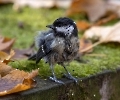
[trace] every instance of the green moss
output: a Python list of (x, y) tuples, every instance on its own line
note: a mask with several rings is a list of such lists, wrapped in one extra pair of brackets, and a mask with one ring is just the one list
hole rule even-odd
[[(9, 5), (5, 6), (0, 6), (0, 33), (5, 36), (11, 37), (12, 38), (16, 38), (16, 41), (14, 47), (17, 48), (26, 48), (30, 46), (32, 44), (34, 40), (34, 36), (36, 35), (36, 31), (42, 30), (46, 29), (45, 25), (52, 23), (54, 19), (55, 19), (61, 16), (64, 16), (65, 10), (63, 9), (32, 9), (27, 7), (22, 10), (21, 12), (17, 12), (12, 10), (12, 5)], [(119, 58), (120, 52), (120, 47), (118, 43), (114, 44), (115, 43), (109, 43), (111, 44), (106, 44), (100, 45), (95, 47), (93, 52), (94, 54), (98, 54), (98, 56), (91, 56), (87, 55), (83, 56), (83, 59), (88, 62), (86, 63), (80, 63), (76, 61), (71, 62), (69, 66), (67, 68), (74, 76), (79, 77), (84, 77), (95, 74), (107, 69), (112, 69), (112, 70), (118, 67), (119, 67), (120, 63), (120, 56)], [(21, 70), (30, 71), (33, 69), (39, 68), (39, 72), (41, 77), (47, 77), (51, 75), (51, 72), (48, 64), (44, 64), (46, 63), (42, 60), (37, 66), (35, 63), (36, 62), (25, 60), (21, 60), (19, 61), (11, 62), (11, 64), (13, 67), (21, 69)], [(57, 77), (61, 77), (64, 72), (65, 72), (62, 66), (56, 65), (55, 68), (55, 74), (57, 74)], [(19, 27), (18, 23), (19, 23), (22, 22), (24, 27), (23, 29)], [(110, 25), (115, 23), (117, 20), (112, 21), (105, 25)], [(104, 56), (99, 56), (99, 55), (103, 55)]]

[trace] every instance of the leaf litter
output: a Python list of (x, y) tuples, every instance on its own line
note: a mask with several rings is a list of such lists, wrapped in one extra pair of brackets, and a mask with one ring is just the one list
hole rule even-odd
[[(11, 50), (10, 55), (7, 54), (3, 52), (0, 53), (2, 56), (1, 55), (0, 66), (0, 96), (3, 96), (7, 94), (15, 93), (17, 92), (26, 90), (32, 88), (36, 86), (36, 82), (33, 78), (37, 76), (38, 74), (38, 69), (34, 70), (31, 72), (26, 72), (22, 70), (12, 68), (12, 67), (6, 64), (12, 60), (10, 60), (14, 54), (15, 54), (13, 50)], [(7, 63), (5, 61), (6, 59), (9, 60)]]

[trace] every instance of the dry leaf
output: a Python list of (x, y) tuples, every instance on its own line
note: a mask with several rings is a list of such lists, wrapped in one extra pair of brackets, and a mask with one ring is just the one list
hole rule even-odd
[(91, 26), (88, 22), (82, 21), (77, 21), (77, 23), (76, 24), (78, 29), (81, 30), (85, 30)]
[(67, 16), (74, 15), (76, 13), (84, 12), (87, 13), (88, 17), (91, 22), (94, 22), (100, 18), (104, 15), (105, 15), (107, 9), (106, 8), (106, 2), (105, 4), (104, 0), (73, 0), (73, 1), (70, 7), (67, 12)]
[(12, 60), (10, 60), (15, 54), (14, 50), (12, 50), (11, 49), (10, 54), (8, 54), (2, 51), (0, 51), (0, 62), (6, 63), (6, 64), (10, 62)]
[(92, 52), (93, 49), (92, 48), (88, 50), (85, 49), (91, 46), (92, 46), (92, 42), (90, 40), (83, 38), (80, 39), (80, 44), (79, 53), (88, 53)]
[(31, 79), (34, 77), (37, 75), (38, 75), (38, 70), (34, 71), (30, 73), (18, 70), (14, 70), (12, 71), (8, 74), (0, 79), (0, 96), (2, 96), (8, 94), (14, 93), (25, 90), (29, 89), (35, 86), (36, 86), (36, 84), (35, 80)]
[(84, 36), (86, 38), (90, 38), (95, 39), (93, 38), (97, 39), (102, 42), (120, 42), (120, 22), (118, 22), (118, 23), (112, 26), (96, 26), (92, 27), (89, 29), (85, 31)]
[(15, 39), (11, 39), (6, 37), (0, 37), (0, 50), (3, 51), (9, 51), (10, 50), (12, 46), (15, 41)]
[(116, 13), (119, 17), (120, 19), (120, 0), (108, 0), (106, 1), (107, 5), (106, 3), (107, 9), (109, 11), (111, 11)]
[(12, 58), (16, 59), (20, 59), (27, 58), (33, 53), (33, 48), (29, 47), (31, 48), (21, 50), (17, 49), (14, 49), (15, 53), (14, 57)]
[(87, 30), (85, 32), (83, 37), (87, 39), (89, 38), (92, 39), (97, 40), (99, 41), (95, 43), (91, 46), (86, 48), (86, 50), (88, 50), (94, 47), (95, 46), (99, 45), (98, 44), (110, 42), (119, 42), (120, 44), (120, 22), (116, 23), (115, 25), (111, 26), (94, 26)]
[(2, 77), (6, 75), (12, 70), (14, 69), (12, 67), (7, 65), (4, 63), (0, 62), (0, 76)]
[(111, 15), (106, 16), (106, 17), (99, 20), (92, 25), (95, 26), (102, 25), (112, 20), (117, 19), (118, 19), (118, 15), (114, 13), (109, 14)]
[(118, 0), (73, 0), (73, 1), (70, 7), (67, 12), (67, 16), (70, 16), (76, 14), (74, 13), (79, 13), (83, 12), (87, 14), (88, 17), (91, 22), (95, 22), (99, 20), (101, 18), (105, 16), (107, 16), (105, 15), (109, 12), (111, 12), (115, 14), (120, 17), (120, 1)]

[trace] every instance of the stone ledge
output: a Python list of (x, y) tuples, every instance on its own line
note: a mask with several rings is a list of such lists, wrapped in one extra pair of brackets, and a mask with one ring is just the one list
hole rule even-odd
[(120, 69), (115, 70), (117, 71), (111, 71), (107, 70), (103, 72), (96, 75), (94, 75), (84, 78), (80, 78), (78, 84), (75, 84), (72, 80), (68, 80), (64, 78), (60, 79), (65, 82), (65, 85), (58, 84), (49, 80), (43, 80), (38, 77), (36, 78), (38, 85), (37, 83), (37, 87), (34, 88), (29, 90), (13, 94), (1, 97), (0, 96), (0, 100), (119, 100), (120, 90)]

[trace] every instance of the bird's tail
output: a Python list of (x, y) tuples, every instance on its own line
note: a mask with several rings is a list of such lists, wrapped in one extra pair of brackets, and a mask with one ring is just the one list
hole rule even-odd
[(52, 49), (48, 48), (50, 46), (42, 45), (39, 49), (36, 54), (32, 55), (28, 60), (36, 60), (36, 64), (39, 63), (40, 60), (52, 51), (50, 50)]
[(39, 48), (38, 52), (35, 54), (29, 57), (28, 60), (35, 60), (36, 62), (37, 65), (41, 59), (46, 55), (45, 52), (42, 51), (42, 48)]
[(36, 54), (33, 55), (28, 58), (28, 60), (36, 60)]
[(40, 60), (46, 55), (45, 50), (44, 52), (42, 47), (40, 47), (36, 55), (36, 64), (39, 63)]

